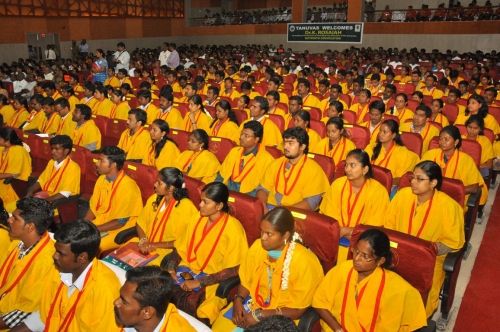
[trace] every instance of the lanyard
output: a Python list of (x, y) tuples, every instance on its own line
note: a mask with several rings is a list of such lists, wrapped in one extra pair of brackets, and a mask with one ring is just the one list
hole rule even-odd
[(70, 158), (68, 156), (64, 162), (65, 163), (64, 167), (62, 167), (61, 167), (54, 172), (55, 168), (55, 166), (53, 166), (53, 167), (50, 178), (43, 187), (42, 189), (43, 191), (47, 191), (50, 186), (52, 182), (59, 173), (60, 170), (62, 169), (61, 173), (55, 187), (53, 191), (56, 192), (58, 188), (64, 174), (64, 173), (70, 162)]
[(376, 165), (387, 168), (387, 166), (391, 158), (396, 145), (393, 141), (392, 144), (388, 151), (386, 153), (384, 157), (380, 162), (376, 162)]
[[(425, 213), (424, 218), (420, 227), (416, 235), (415, 236), (420, 239), (420, 236), (428, 220), (429, 215), (432, 207), (434, 195), (434, 193), (430, 200), (429, 204)], [(409, 218), (408, 229), (408, 234), (412, 235), (413, 219), (415, 215), (416, 202), (414, 202), (411, 209)]]
[(197, 158), (204, 150), (197, 152), (193, 152), (191, 156), (188, 159), (184, 165), (183, 164), (182, 171), (184, 172), (188, 171), (188, 170)]
[[(237, 163), (234, 164), (232, 173), (231, 178), (234, 182), (242, 183), (243, 181), (253, 169), (255, 167), (256, 163), (256, 156), (252, 154), (252, 155), (247, 162), (247, 163), (242, 166), (243, 162), (243, 158), (244, 148), (242, 148), (240, 156)], [(237, 168), (238, 172), (236, 173), (235, 171)]]
[[(378, 288), (377, 295), (375, 301), (374, 310), (371, 322), (369, 331), (374, 332), (377, 319), (379, 313), (381, 298), (385, 284), (385, 271), (386, 270), (382, 269), (382, 277)], [(345, 315), (347, 302), (348, 298), (349, 288), (353, 270), (352, 267), (348, 275), (347, 282), (345, 287), (341, 311), (341, 325), (345, 330)], [(359, 296), (356, 297), (356, 305), (358, 308), (365, 290), (367, 283), (360, 292)], [(360, 328), (364, 331), (367, 331), (362, 327)]]
[(210, 232), (220, 220), (224, 217), (224, 221), (220, 231), (216, 238), (216, 239), (211, 249), (207, 258), (200, 268), (201, 272), (205, 269), (212, 256), (213, 255), (224, 230), (227, 224), (229, 216), (227, 213), (223, 213), (215, 222), (210, 225), (208, 229), (207, 229), (205, 224), (205, 228), (203, 231), (202, 237), (196, 246), (194, 248), (194, 244), (198, 227), (200, 224), (203, 217), (200, 217), (198, 220), (190, 240), (188, 248), (187, 259), (188, 263), (191, 263), (197, 259), (196, 253), (201, 245), (205, 240), (207, 236)]
[[(350, 203), (352, 195), (352, 183), (347, 179), (343, 186), (340, 197), (341, 216), (343, 224), (347, 227), (351, 227), (351, 218), (355, 208), (367, 181), (365, 181), (356, 195), (354, 201), (352, 205)], [(343, 214), (343, 204), (344, 192), (346, 188), (348, 182), (349, 184), (349, 195), (347, 201), (347, 225), (345, 224)], [(363, 205), (357, 219), (355, 226), (359, 224), (362, 215), (364, 210), (364, 203)]]
[[(152, 242), (158, 242), (162, 241), (165, 229), (166, 229), (166, 224), (168, 223), (170, 214), (173, 209), (174, 205), (176, 204), (176, 200), (172, 198), (167, 207), (165, 212), (158, 223), (157, 224), (158, 219), (158, 215), (160, 211), (161, 207), (166, 201), (165, 197), (164, 197), (161, 202), (157, 212), (154, 219), (150, 240)], [(160, 229), (161, 226), (161, 231), (158, 238), (155, 237), (158, 233)]]
[[(105, 212), (103, 212), (104, 214), (108, 213), (111, 208), (111, 204), (114, 196), (122, 180), (125, 176), (125, 172), (123, 171), (121, 171), (117, 178), (113, 183), (111, 190), (111, 196), (109, 197), (108, 206)], [(102, 206), (101, 201), (101, 194), (100, 194), (96, 208), (96, 210), (100, 210), (98, 209)]]
[(283, 175), (284, 181), (284, 189), (283, 193), (286, 197), (287, 196), (292, 192), (299, 179), (304, 166), (307, 160), (307, 155), (303, 155), (302, 163), (294, 180), (289, 189), (288, 187), (288, 183), (290, 179), (292, 176), (294, 169), (297, 164), (292, 165), (291, 170), (290, 168), (288, 176), (286, 176), (285, 171), (285, 166), (287, 162), (286, 158), (282, 163), (278, 172), (276, 176), (275, 187), (275, 192), (279, 193), (278, 189), (281, 176), (282, 175)]

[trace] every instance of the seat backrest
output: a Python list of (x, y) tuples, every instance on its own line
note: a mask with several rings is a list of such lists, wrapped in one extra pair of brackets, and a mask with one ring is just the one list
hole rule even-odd
[(353, 142), (357, 148), (364, 149), (366, 148), (370, 141), (370, 132), (368, 128), (357, 125), (345, 125), (344, 127), (348, 133), (350, 138)]
[(284, 118), (280, 115), (274, 114), (268, 114), (267, 116), (269, 119), (270, 120), (276, 124), (282, 133), (285, 129), (285, 122)]
[(106, 136), (107, 132), (108, 122), (112, 120), (108, 118), (103, 116), (92, 116), (92, 120), (93, 120), (95, 124), (98, 128), (102, 136)]
[(344, 121), (344, 123), (349, 124), (355, 124), (357, 120), (357, 115), (354, 111), (348, 110), (344, 110), (342, 113), (342, 117)]
[(127, 122), (124, 120), (120, 120), (115, 119), (111, 120), (108, 120), (107, 130), (103, 138), (103, 146), (114, 146), (118, 144), (121, 135), (127, 128)]
[(488, 113), (492, 115), (496, 120), (499, 124), (500, 122), (500, 107), (489, 106), (488, 109)]
[[(454, 179), (443, 177), (442, 185), (440, 190), (445, 193), (456, 201), (460, 206), (464, 206), (465, 202), (465, 188), (461, 180)], [(406, 172), (400, 179), (399, 184), (399, 188), (409, 187), (411, 184), (411, 180), (412, 172)]]
[(315, 212), (296, 209), (290, 209), (295, 220), (295, 230), (302, 237), (304, 245), (314, 252), (319, 259), (325, 273), (331, 269), (337, 263), (338, 244), (340, 236), (340, 229), (337, 221), (325, 215)]
[[(89, 198), (91, 196), (95, 182), (97, 179), (97, 177), (95, 165), (92, 160), (93, 158), (92, 153), (88, 150), (82, 147), (78, 146), (73, 146), (71, 154), (71, 159), (79, 165), (81, 173), (80, 184), (80, 192), (85, 198)], [(90, 179), (87, 183), (87, 176)]]
[(332, 158), (324, 155), (311, 153), (308, 153), (308, 158), (312, 159), (318, 163), (325, 173), (330, 183), (333, 181), (335, 173), (335, 166)]
[(402, 141), (406, 148), (415, 153), (420, 157), (422, 152), (423, 141), (421, 135), (417, 133), (407, 132), (403, 132), (402, 131), (401, 136)]
[(245, 231), (249, 246), (260, 237), (260, 222), (264, 213), (262, 202), (258, 199), (247, 194), (231, 191), (228, 202), (229, 202), (230, 210), (231, 214), (240, 221)]
[(188, 140), (190, 133), (186, 131), (178, 130), (171, 130), (169, 133), (169, 137), (176, 143), (178, 148), (182, 152), (188, 149)]
[(204, 106), (205, 110), (210, 114), (212, 118), (216, 118), (216, 107), (212, 106)]
[(231, 149), (237, 145), (231, 140), (226, 138), (218, 137), (210, 137), (209, 139), (209, 143), (208, 150), (215, 154), (220, 163), (222, 163)]
[(466, 139), (462, 139), (461, 151), (465, 152), (466, 153), (470, 156), (471, 156), (475, 163), (478, 168), (481, 164), (481, 158), (482, 148), (479, 142), (478, 142), (474, 140)]
[[(484, 128), (483, 135), (493, 144), (495, 140), (495, 136), (494, 132), (490, 129), (488, 128)], [(454, 126), (458, 128), (462, 137), (466, 136), (468, 135), (467, 128), (465, 125), (460, 124), (455, 124)]]
[(193, 202), (194, 205), (198, 208), (201, 201), (201, 193), (202, 189), (205, 185), (202, 181), (188, 176), (184, 174), (184, 180), (188, 194), (189, 199)]
[[(351, 247), (355, 246), (361, 234), (366, 230), (372, 228), (377, 228), (383, 231), (389, 238), (391, 242), (391, 250), (393, 257), (392, 270), (397, 273), (420, 292), (423, 302), (426, 303), (428, 295), (432, 285), (434, 269), (437, 253), (437, 248), (432, 242), (426, 241), (397, 231), (359, 224), (353, 231), (351, 238)], [(349, 258), (352, 258), (352, 254), (349, 252)]]
[(442, 110), (442, 114), (447, 118), (450, 123), (454, 123), (458, 115), (459, 111), (458, 106), (455, 104), (445, 104)]
[(321, 121), (317, 120), (313, 120), (311, 119), (310, 123), (310, 127), (311, 129), (316, 131), (319, 135), (322, 138), (326, 137), (326, 125)]
[(283, 156), (283, 152), (279, 149), (277, 147), (271, 146), (267, 146), (265, 147), (268, 153), (269, 152), (272, 156), (275, 159), (277, 159)]
[(132, 162), (127, 161), (124, 166), (125, 173), (129, 176), (136, 182), (140, 189), (142, 198), (143, 204), (144, 205), (149, 197), (154, 193), (154, 184), (158, 176), (158, 172), (155, 167), (143, 165), (143, 164)]
[(321, 120), (322, 114), (321, 110), (319, 108), (313, 107), (303, 107), (303, 109), (309, 112), (311, 120), (317, 120), (317, 121)]
[(51, 148), (49, 142), (49, 138), (45, 137), (40, 137), (35, 134), (30, 134), (24, 133), (21, 138), (30, 148), (30, 153), (32, 160), (32, 169), (33, 175), (37, 176), (40, 175), (47, 165), (48, 162), (52, 159)]
[(248, 119), (248, 114), (244, 111), (237, 109), (233, 109), (233, 111), (239, 124), (241, 124)]
[(411, 109), (414, 113), (416, 109), (419, 105), (419, 102), (412, 99), (409, 99), (407, 105), (408, 108)]
[(351, 96), (347, 94), (341, 94), (339, 97), (340, 100), (344, 101), (347, 104), (348, 108), (351, 104)]

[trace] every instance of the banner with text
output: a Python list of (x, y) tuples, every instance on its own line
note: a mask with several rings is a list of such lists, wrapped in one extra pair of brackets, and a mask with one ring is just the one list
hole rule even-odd
[(362, 43), (363, 29), (363, 23), (297, 23), (299, 24), (292, 23), (288, 23), (287, 30), (287, 42), (312, 42), (335, 43)]

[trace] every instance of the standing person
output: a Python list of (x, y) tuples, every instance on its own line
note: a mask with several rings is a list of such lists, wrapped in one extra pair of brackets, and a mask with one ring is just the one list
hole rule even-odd
[(13, 240), (6, 251), (5, 259), (0, 259), (0, 277), (1, 281), (0, 286), (0, 329), (13, 328), (19, 324), (32, 312), (38, 310), (48, 277), (53, 270), (52, 259), (54, 252), (54, 245), (48, 234), (47, 230), (53, 214), (51, 204), (39, 198), (24, 198), (16, 202), (16, 209), (8, 220), (9, 235)]
[(96, 59), (92, 65), (93, 78), (93, 82), (96, 83), (104, 83), (107, 77), (108, 64), (106, 59), (105, 58), (105, 54), (103, 50), (101, 49), (97, 49), (96, 52)]
[(47, 45), (45, 52), (45, 59), (51, 62), (55, 60), (56, 60), (56, 54), (53, 45)]
[(114, 54), (113, 57), (116, 65), (115, 67), (115, 71), (117, 72), (121, 69), (129, 70), (130, 59), (130, 55), (128, 51), (127, 51), (124, 43), (120, 41), (117, 45), (117, 50)]
[(82, 59), (87, 57), (89, 53), (89, 45), (86, 40), (87, 39), (82, 39), (78, 47), (79, 50), (79, 54)]
[(168, 49), (170, 52), (170, 53), (167, 60), (167, 66), (171, 69), (175, 69), (179, 66), (180, 62), (180, 60), (179, 53), (177, 52), (175, 43), (170, 43)]
[(160, 61), (160, 66), (168, 66), (168, 58), (170, 55), (169, 44), (165, 42), (164, 44), (163, 42), (161, 49), (162, 51), (160, 52), (158, 60)]
[(11, 330), (16, 332), (27, 331), (45, 331), (49, 332), (64, 331), (96, 331), (117, 332), (121, 330), (116, 324), (114, 317), (112, 302), (118, 297), (120, 285), (116, 275), (96, 257), (98, 253), (101, 239), (97, 227), (86, 221), (62, 224), (54, 236), (56, 241), (55, 246), (56, 251), (53, 258), (54, 264), (59, 273), (51, 273), (49, 282), (44, 285), (43, 293), (39, 311), (32, 313), (22, 324)]

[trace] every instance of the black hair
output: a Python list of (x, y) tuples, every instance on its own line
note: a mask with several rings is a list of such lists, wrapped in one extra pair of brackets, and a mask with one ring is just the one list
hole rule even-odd
[[(173, 167), (165, 167), (158, 172), (158, 176), (160, 180), (168, 186), (174, 186), (173, 197), (177, 202), (176, 207), (182, 199), (188, 197), (188, 193), (185, 187), (184, 177), (182, 172), (178, 169)], [(156, 199), (153, 203), (153, 207), (156, 209), (164, 196), (157, 195)]]
[(253, 100), (259, 104), (261, 109), (267, 114), (269, 110), (269, 104), (266, 98), (261, 96), (256, 96)]
[(223, 203), (222, 211), (228, 213), (229, 211), (228, 198), (229, 200), (229, 192), (228, 187), (224, 184), (220, 182), (213, 182), (208, 184), (203, 187), (202, 192), (205, 193), (206, 197), (218, 204)]
[(408, 101), (408, 96), (404, 93), (399, 93), (396, 95), (396, 99), (398, 97), (402, 97), (404, 100), (406, 104)]
[(44, 97), (41, 104), (43, 105), (41, 106), (54, 106), (54, 99), (51, 97)]
[(23, 144), (21, 140), (14, 129), (9, 127), (1, 127), (0, 130), (0, 138), (1, 138), (6, 141), (7, 141), (11, 143), (9, 144), (22, 146)]
[(371, 94), (370, 90), (369, 90), (365, 88), (364, 88), (360, 90), (360, 94), (362, 93), (366, 94), (367, 98), (369, 99), (371, 98)]
[(415, 112), (419, 110), (424, 111), (425, 113), (426, 118), (430, 118), (432, 115), (432, 110), (428, 106), (424, 104), (421, 104), (417, 106)]
[(90, 107), (88, 105), (84, 104), (76, 104), (75, 109), (76, 110), (80, 111), (80, 112), (83, 116), (85, 120), (89, 120), (90, 119), (92, 115), (92, 111)]
[(308, 153), (309, 141), (309, 137), (307, 133), (303, 128), (297, 127), (292, 127), (294, 128), (289, 128), (283, 132), (283, 140), (292, 138), (296, 139), (299, 143), (301, 145), (303, 144), (307, 146), (306, 147), (304, 151), (304, 155)]
[(120, 148), (115, 146), (106, 146), (98, 150), (94, 151), (93, 153), (97, 154), (101, 154), (107, 157), (108, 160), (112, 163), (116, 163), (116, 166), (118, 170), (122, 169), (124, 164), (126, 155), (124, 151)]
[(436, 189), (440, 190), (442, 185), (443, 178), (442, 171), (439, 165), (433, 161), (422, 161), (415, 165), (414, 170), (418, 168), (425, 172), (430, 181), (435, 180), (437, 181)]
[(247, 105), (250, 103), (250, 98), (246, 95), (241, 95), (240, 98), (243, 98), (243, 102)]
[(414, 91), (412, 94), (412, 96), (416, 96), (414, 95), (418, 96), (418, 97), (421, 101), (423, 98), (424, 97), (422, 92), (420, 91)]
[(59, 98), (54, 101), (54, 105), (58, 105), (62, 107), (63, 108), (70, 108), (70, 105), (68, 100), (62, 97)]
[[(231, 104), (226, 100), (220, 100), (215, 106), (216, 108), (219, 107), (221, 108), (228, 113), (228, 119), (238, 125), (238, 122), (235, 114), (231, 107)], [(217, 117), (215, 117), (210, 125), (210, 128), (212, 128), (217, 121), (218, 120)]]
[(263, 126), (259, 121), (254, 120), (250, 120), (250, 121), (244, 123), (243, 128), (244, 129), (249, 129), (253, 132), (255, 137), (259, 138), (259, 143), (261, 143), (263, 138), (264, 131)]
[(201, 129), (196, 129), (192, 131), (190, 135), (192, 135), (198, 142), (203, 144), (203, 148), (204, 150), (208, 149), (209, 141), (209, 137), (205, 130)]
[(243, 81), (240, 86), (240, 89), (243, 90), (252, 90), (252, 86), (250, 82), (246, 81)]
[(292, 99), (293, 100), (297, 101), (299, 105), (303, 105), (303, 100), (301, 96), (295, 95), (293, 97), (292, 95), (289, 99), (289, 103)]
[[(387, 119), (382, 122), (381, 126), (386, 125), (389, 129), (395, 136), (393, 140), (396, 144), (402, 146), (404, 145), (401, 139), (401, 137), (399, 131), (399, 125), (395, 120), (391, 119)], [(373, 150), (373, 154), (371, 160), (374, 160), (373, 161), (377, 159), (381, 151), (382, 145), (382, 144), (377, 137), (377, 142)]]
[(299, 78), (297, 81), (299, 86), (299, 84), (303, 84), (306, 88), (310, 89), (311, 84), (310, 83), (306, 78)]
[(348, 136), (347, 132), (344, 129), (344, 122), (342, 118), (343, 117), (338, 116), (337, 117), (333, 117), (329, 118), (326, 124), (326, 128), (327, 127), (330, 125), (334, 125), (337, 129), (341, 131), (341, 136), (346, 137)]
[(136, 108), (128, 111), (129, 116), (130, 115), (134, 115), (137, 122), (139, 122), (140, 121), (142, 126), (146, 125), (147, 121), (147, 115), (146, 111), (143, 110), (138, 108)]
[(266, 96), (272, 96), (274, 99), (275, 100), (279, 102), (280, 100), (280, 96), (278, 91), (271, 91), (267, 92)]
[(484, 118), (483, 118), (478, 114), (472, 114), (474, 115), (470, 115), (468, 119), (466, 120), (465, 124), (466, 128), (469, 124), (474, 123), (475, 123), (478, 125), (480, 129), (479, 133), (480, 135), (484, 135), (484, 129), (485, 127)]
[(97, 85), (96, 83), (95, 91), (99, 92), (104, 95), (105, 98), (108, 98), (108, 95), (106, 87), (99, 83)]
[(171, 278), (168, 273), (157, 266), (143, 266), (131, 269), (126, 272), (126, 282), (133, 283), (137, 285), (133, 296), (139, 303), (142, 308), (150, 306), (155, 309), (155, 316), (160, 320), (164, 315), (172, 297), (172, 291), (173, 283)]
[(167, 142), (168, 141), (172, 142), (173, 144), (177, 146), (177, 143), (171, 139), (168, 135), (170, 131), (169, 125), (168, 124), (165, 120), (161, 119), (157, 119), (153, 121), (151, 125), (157, 125), (161, 132), (165, 132), (165, 134), (161, 140), (157, 143), (156, 143), (154, 147), (155, 151), (155, 158), (158, 158), (163, 148)]
[(310, 128), (310, 125), (311, 117), (309, 112), (304, 110), (299, 110), (292, 116), (297, 117), (298, 117), (302, 119), (303, 121), (307, 122), (306, 128)]
[(213, 86), (209, 86), (207, 90), (211, 90), (212, 91), (214, 95), (218, 96), (220, 92), (220, 89), (217, 87)]
[(72, 139), (69, 136), (65, 135), (56, 135), (51, 138), (49, 142), (50, 146), (55, 145), (60, 145), (64, 148), (62, 149), (67, 149), (71, 152), (73, 145)]
[(290, 240), (294, 233), (295, 228), (295, 224), (293, 216), (291, 212), (287, 208), (283, 207), (276, 207), (268, 212), (262, 217), (262, 221), (266, 220), (272, 225), (273, 229), (283, 235), (287, 232), (291, 233), (290, 234)]
[(28, 107), (28, 103), (27, 98), (22, 95), (23, 94), (18, 93), (13, 96), (13, 100), (18, 101), (23, 107), (27, 109)]
[(137, 91), (137, 98), (142, 97), (148, 100), (151, 100), (152, 96), (151, 97), (151, 92), (149, 90), (141, 89), (141, 91), (140, 89), (138, 93)]
[(456, 144), (456, 149), (458, 149), (460, 148), (462, 143), (462, 138), (459, 129), (453, 125), (449, 125), (445, 127), (440, 131), (440, 135), (444, 133), (445, 133), (451, 136), (455, 141), (457, 140), (459, 141), (457, 145)]
[(38, 235), (42, 235), (45, 233), (52, 222), (53, 214), (53, 207), (51, 203), (43, 199), (32, 197), (26, 197), (21, 199), (16, 202), (16, 208), (21, 211), (20, 215), (23, 219), (25, 223), (30, 223), (34, 224), (36, 231)]
[(344, 107), (343, 105), (340, 101), (336, 100), (332, 100), (329, 102), (329, 106), (334, 106), (338, 113), (340, 113), (340, 117), (342, 113), (344, 109)]
[(91, 82), (87, 82), (84, 84), (84, 88), (92, 92), (93, 93), (95, 92), (96, 88), (96, 86)]
[(372, 165), (370, 161), (370, 158), (367, 152), (361, 149), (357, 148), (352, 150), (346, 155), (346, 159), (350, 157), (354, 158), (361, 163), (362, 167), (368, 167), (368, 171), (365, 176), (367, 178), (373, 178), (373, 172)]
[(369, 110), (375, 109), (377, 110), (382, 114), (386, 113), (385, 112), (385, 105), (383, 101), (379, 100), (375, 100), (369, 104)]
[(392, 266), (392, 254), (390, 246), (390, 241), (387, 235), (382, 231), (378, 229), (373, 228), (365, 231), (359, 236), (358, 242), (362, 240), (368, 242), (373, 252), (374, 256), (378, 259), (385, 258), (385, 261), (382, 267), (387, 269)]
[[(473, 94), (468, 100), (468, 104), (470, 100), (473, 99), (479, 103), (480, 105), (480, 107), (477, 113), (479, 115), (484, 118), (488, 115), (488, 105), (484, 97), (477, 94)], [(470, 112), (467, 107), (465, 111), (465, 115), (467, 116), (471, 113)]]
[(94, 259), (98, 253), (101, 240), (100, 233), (96, 225), (91, 222), (85, 221), (74, 221), (76, 222), (65, 223), (61, 224), (54, 236), (55, 241), (64, 244), (70, 244), (71, 251), (76, 257), (82, 253), (86, 252), (88, 256), (88, 260), (90, 261)]
[(338, 84), (332, 84), (330, 88), (331, 89), (335, 89), (340, 93), (338, 94), (342, 94), (342, 86)]

